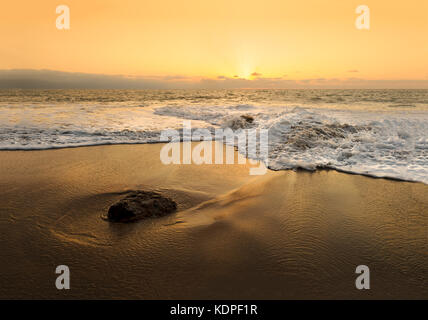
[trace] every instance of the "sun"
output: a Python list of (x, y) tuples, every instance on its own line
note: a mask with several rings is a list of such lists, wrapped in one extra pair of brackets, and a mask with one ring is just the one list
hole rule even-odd
[(250, 68), (247, 69), (242, 71), (238, 73), (239, 78), (244, 79), (248, 79), (248, 80), (252, 78), (251, 73), (252, 75), (252, 69), (248, 69)]
[(250, 79), (253, 72), (254, 72), (254, 68), (252, 64), (247, 61), (242, 61), (239, 66), (237, 76), (238, 74), (240, 78), (249, 79)]

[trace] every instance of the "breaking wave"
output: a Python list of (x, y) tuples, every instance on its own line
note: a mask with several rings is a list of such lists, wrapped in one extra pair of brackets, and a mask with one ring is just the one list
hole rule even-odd
[[(206, 128), (212, 130), (216, 128), (230, 128), (236, 131), (252, 128), (267, 129), (269, 134), (268, 159), (263, 159), (271, 170), (330, 168), (353, 173), (428, 183), (428, 113), (425, 93), (418, 103), (411, 99), (396, 101), (384, 93), (381, 107), (360, 108), (336, 105), (332, 107), (312, 106), (311, 102), (319, 96), (307, 96), (308, 103), (297, 107), (295, 102), (282, 106), (262, 102), (271, 99), (272, 91), (259, 93), (266, 96), (265, 100), (252, 97), (257, 103), (240, 103), (234, 100), (243, 100), (241, 96), (230, 102), (216, 97), (200, 103), (196, 100), (176, 98), (173, 104), (165, 104), (166, 97), (152, 104), (140, 101), (114, 103), (115, 99), (109, 99), (108, 103), (97, 103), (97, 97), (86, 104), (60, 100), (54, 103), (45, 97), (43, 101), (34, 105), (6, 102), (0, 103), (0, 150), (32, 150), (108, 144), (153, 143), (160, 142), (160, 131), (167, 129), (181, 129), (184, 119), (192, 121), (192, 128)], [(341, 93), (341, 97), (349, 99), (347, 93)], [(151, 99), (160, 93), (151, 93)], [(324, 94), (323, 99), (330, 98), (329, 94)], [(197, 93), (195, 97), (200, 97), (202, 93)], [(212, 104), (219, 101), (219, 105)]]
[[(428, 183), (428, 119), (426, 113), (394, 113), (352, 112), (340, 110), (326, 110), (302, 108), (258, 108), (254, 107), (251, 111), (246, 108), (244, 116), (254, 119), (250, 125), (269, 130), (269, 157), (266, 162), (270, 169), (279, 170), (301, 168), (309, 170), (314, 170), (318, 168), (330, 168), (348, 172), (373, 176)], [(156, 110), (157, 114), (176, 116), (187, 119), (205, 120), (214, 125), (236, 129), (245, 128), (239, 124), (243, 122), (241, 112), (237, 113), (236, 108), (223, 108), (223, 114), (214, 108), (186, 107), (178, 108), (163, 107)]]

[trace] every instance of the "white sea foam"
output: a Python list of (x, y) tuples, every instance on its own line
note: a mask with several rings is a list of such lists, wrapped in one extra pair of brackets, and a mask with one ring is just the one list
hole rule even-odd
[[(313, 104), (313, 97), (320, 95), (324, 100), (331, 99), (331, 93), (301, 93), (308, 95), (303, 102), (296, 98), (299, 92), (293, 92), (293, 102), (282, 106), (277, 103), (271, 103), (273, 92), (261, 92), (264, 100), (257, 96), (246, 100), (241, 97), (246, 93), (233, 92), (234, 96), (232, 100), (225, 99), (230, 93), (213, 93), (214, 98), (207, 94), (193, 93), (185, 97), (179, 92), (161, 94), (150, 92), (150, 97), (162, 97), (155, 101), (140, 101), (134, 97), (131, 103), (125, 99), (116, 104), (112, 98), (106, 103), (99, 103), (106, 98), (99, 93), (91, 100), (78, 103), (63, 101), (57, 97), (50, 99), (52, 92), (43, 96), (43, 100), (33, 104), (26, 100), (20, 103), (11, 101), (17, 97), (11, 95), (6, 102), (0, 102), (0, 150), (31, 150), (106, 144), (147, 143), (159, 142), (161, 129), (181, 129), (183, 119), (192, 120), (192, 128), (204, 128), (229, 127), (238, 131), (249, 127), (269, 130), (269, 153), (268, 166), (274, 170), (302, 168), (312, 170), (319, 168), (330, 168), (353, 173), (428, 183), (428, 113), (426, 93), (416, 102), (409, 98), (397, 101), (398, 93), (376, 93), (380, 103), (362, 107), (356, 102), (339, 105)], [(336, 100), (351, 99), (345, 90)], [(243, 121), (242, 116), (251, 116), (252, 122)], [(399, 107), (404, 103), (415, 107)], [(391, 108), (391, 100), (398, 106)], [(64, 93), (61, 99), (70, 99)]]
[[(245, 108), (245, 113), (254, 117), (254, 125), (263, 129), (269, 129), (269, 152), (268, 167), (274, 170), (301, 168), (311, 170), (318, 168), (332, 168), (348, 172), (383, 177), (428, 183), (428, 113), (422, 112), (409, 113), (405, 112), (397, 112), (393, 113), (322, 109), (275, 107), (257, 108)], [(235, 108), (227, 107), (223, 108), (215, 107), (186, 107), (178, 108), (165, 107), (156, 109), (155, 114), (174, 116), (187, 119), (205, 120), (214, 125), (230, 126), (234, 119), (238, 119), (243, 113)]]

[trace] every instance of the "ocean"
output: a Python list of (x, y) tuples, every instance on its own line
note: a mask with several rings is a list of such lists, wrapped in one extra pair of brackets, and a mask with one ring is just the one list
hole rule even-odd
[(57, 90), (0, 90), (0, 150), (37, 150), (109, 144), (139, 144), (160, 142), (161, 130), (182, 128), (184, 120), (191, 120), (192, 128), (206, 128), (210, 130), (221, 127), (228, 127), (244, 116), (252, 116), (251, 128), (269, 130), (268, 159), (263, 159), (268, 167), (273, 170), (329, 168), (352, 173), (410, 181), (428, 183), (428, 90), (269, 90)]

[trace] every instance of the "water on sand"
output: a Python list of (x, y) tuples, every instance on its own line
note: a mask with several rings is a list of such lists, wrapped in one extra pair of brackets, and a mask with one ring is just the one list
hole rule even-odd
[[(2, 202), (0, 206), (0, 230), (2, 258), (0, 262), (0, 298), (160, 298), (164, 299), (211, 298), (426, 298), (427, 294), (427, 236), (428, 190), (425, 184), (390, 181), (328, 171), (314, 172), (270, 171), (264, 176), (248, 176), (248, 165), (197, 165), (164, 166), (159, 159), (160, 145), (120, 145), (41, 151), (0, 151), (0, 166)], [(101, 218), (109, 206), (131, 189), (149, 189), (163, 192), (177, 200), (179, 207), (178, 213), (166, 217), (127, 224), (109, 223)], [(367, 264), (371, 269), (372, 289), (364, 292), (355, 289), (355, 266)], [(66, 292), (55, 290), (55, 267), (61, 264), (70, 266), (72, 290)]]

